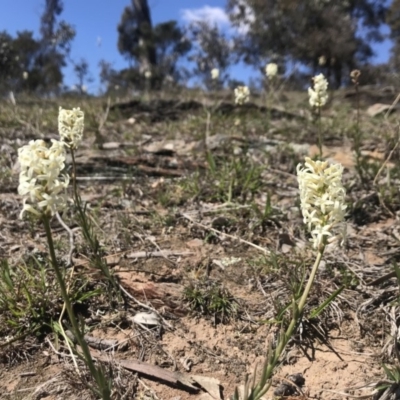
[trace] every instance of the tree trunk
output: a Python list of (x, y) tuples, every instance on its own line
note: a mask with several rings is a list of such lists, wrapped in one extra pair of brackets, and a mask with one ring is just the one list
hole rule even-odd
[(141, 48), (141, 54), (139, 58), (139, 68), (141, 73), (144, 73), (146, 71), (151, 71), (157, 65), (156, 54), (153, 37), (153, 31), (150, 11), (147, 0), (132, 0), (132, 6), (135, 12), (137, 20), (139, 31), (139, 45)]

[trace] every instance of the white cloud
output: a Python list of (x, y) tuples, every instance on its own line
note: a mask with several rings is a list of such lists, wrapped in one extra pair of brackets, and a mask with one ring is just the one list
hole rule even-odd
[(230, 24), (229, 17), (223, 8), (217, 7), (213, 7), (206, 5), (202, 7), (194, 9), (181, 9), (181, 16), (184, 21), (188, 23), (199, 21), (206, 21), (212, 25), (216, 25), (220, 28), (227, 28)]
[[(234, 28), (231, 24), (228, 15), (222, 7), (213, 7), (206, 5), (200, 8), (190, 9), (181, 9), (180, 12), (182, 20), (187, 23), (191, 23), (199, 21), (205, 21), (212, 25), (217, 25), (219, 29), (228, 31), (231, 34), (238, 34), (243, 35), (247, 34), (250, 25), (255, 19), (253, 12), (244, 2), (238, 2), (245, 9), (245, 17), (244, 21)], [(233, 10), (233, 14), (239, 13), (239, 8), (235, 7)]]

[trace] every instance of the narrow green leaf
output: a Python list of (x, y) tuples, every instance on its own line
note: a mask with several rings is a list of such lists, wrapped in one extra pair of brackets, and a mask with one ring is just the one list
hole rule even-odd
[(309, 315), (309, 318), (316, 318), (332, 301), (343, 291), (344, 287), (345, 286), (342, 286), (333, 293), (320, 305), (312, 310)]

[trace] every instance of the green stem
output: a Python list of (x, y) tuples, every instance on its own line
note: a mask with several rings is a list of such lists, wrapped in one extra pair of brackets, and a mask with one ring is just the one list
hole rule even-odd
[(249, 151), (249, 147), (250, 140), (248, 139), (247, 128), (248, 121), (247, 116), (247, 112), (246, 110), (243, 116), (243, 138), (244, 142), (243, 153), (243, 157), (246, 157)]
[(358, 81), (355, 86), (356, 93), (357, 111), (357, 127), (359, 131), (360, 119), (360, 99), (359, 94)]
[(301, 314), (305, 305), (307, 298), (313, 283), (321, 260), (325, 249), (325, 245), (323, 243), (318, 253), (307, 283), (306, 287), (300, 300), (298, 306), (299, 313)]
[(361, 142), (360, 119), (360, 104), (358, 82), (356, 82), (355, 85), (356, 96), (357, 108), (357, 112), (356, 129), (354, 141), (354, 147), (356, 155), (356, 168), (362, 182), (364, 182), (364, 176), (362, 167), (361, 148)]
[(322, 161), (322, 154), (323, 156), (322, 149), (322, 129), (321, 112), (321, 107), (318, 107), (318, 117), (317, 115), (318, 121), (318, 146), (319, 148), (320, 158)]
[(272, 98), (273, 89), (272, 85), (272, 81), (270, 79), (269, 84), (267, 98), (267, 133), (269, 132), (271, 121), (271, 116)]
[(269, 389), (271, 385), (271, 382), (267, 383), (271, 378), (274, 370), (278, 362), (280, 357), (289, 341), (302, 315), (307, 299), (315, 278), (321, 260), (325, 249), (325, 244), (322, 244), (319, 250), (307, 283), (301, 298), (298, 304), (293, 299), (293, 314), (292, 319), (285, 333), (280, 338), (279, 343), (268, 363), (268, 364), (264, 370), (260, 383), (255, 390), (253, 399), (260, 399)]
[(209, 150), (208, 148), (208, 144), (210, 133), (211, 115), (210, 111), (205, 108), (205, 111), (207, 116), (206, 123), (206, 127), (204, 135), (204, 149), (206, 157), (207, 160), (207, 155)]
[(77, 203), (78, 207), (80, 207), (80, 203), (78, 206), (79, 198), (77, 189), (76, 170), (76, 165), (74, 151), (73, 149), (70, 149), (72, 161), (72, 179), (74, 195), (75, 202)]
[(42, 218), (44, 225), (49, 246), (49, 250), (53, 268), (60, 287), (61, 292), (72, 327), (74, 335), (82, 349), (85, 361), (100, 390), (100, 394), (103, 400), (110, 400), (110, 392), (103, 376), (99, 370), (97, 370), (92, 359), (89, 348), (82, 335), (75, 315), (72, 307), (64, 280), (64, 279), (58, 265), (55, 253), (50, 224), (50, 220), (48, 216), (44, 215)]

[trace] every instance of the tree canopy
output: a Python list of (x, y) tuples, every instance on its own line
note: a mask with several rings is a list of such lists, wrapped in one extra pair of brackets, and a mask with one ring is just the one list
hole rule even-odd
[(342, 83), (342, 73), (344, 69), (350, 70), (369, 59), (373, 55), (371, 42), (383, 40), (380, 28), (385, 16), (386, 6), (386, 0), (232, 0), (228, 0), (227, 8), (231, 22), (243, 34), (238, 34), (235, 40), (237, 53), (246, 63), (253, 64), (264, 63), (269, 60), (297, 61), (315, 70), (320, 56), (324, 56), (327, 61), (326, 66), (328, 76), (334, 73), (337, 86)]

